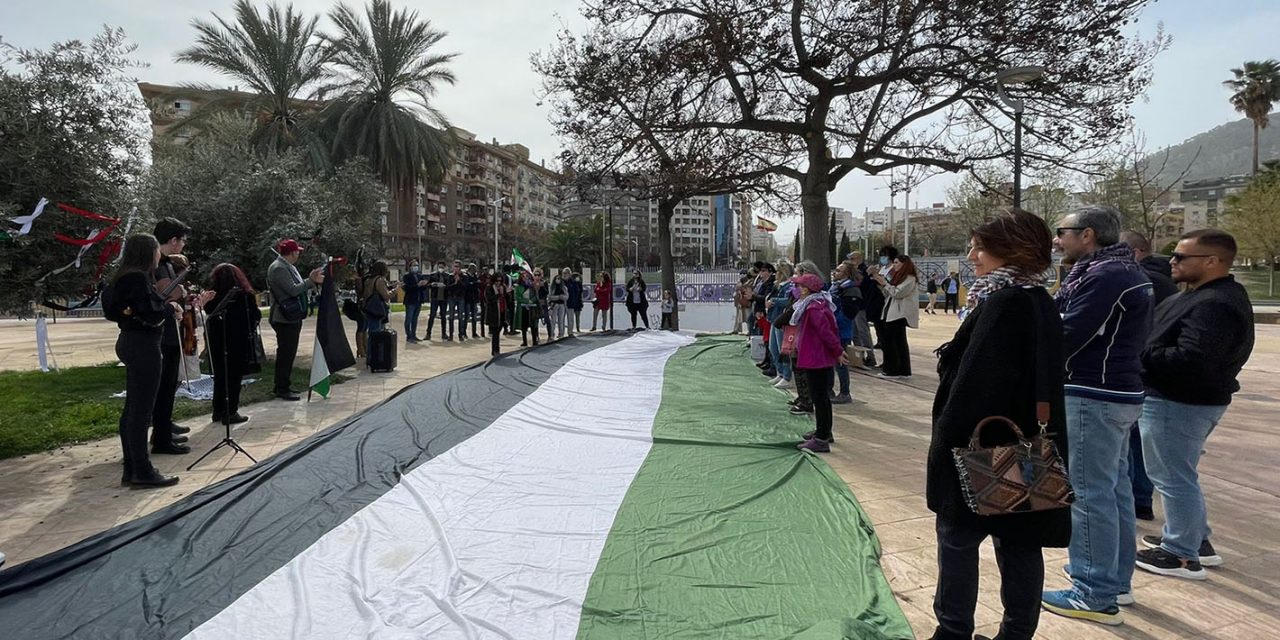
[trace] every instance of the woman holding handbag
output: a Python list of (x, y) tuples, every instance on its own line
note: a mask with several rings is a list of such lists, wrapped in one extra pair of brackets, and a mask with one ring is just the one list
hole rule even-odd
[(798, 293), (796, 302), (792, 305), (789, 325), (797, 328), (795, 343), (796, 358), (795, 365), (796, 376), (805, 376), (816, 422), (816, 430), (806, 434), (799, 449), (822, 453), (829, 452), (832, 439), (832, 415), (831, 392), (834, 381), (834, 366), (847, 363), (840, 341), (834, 314), (835, 304), (824, 287), (822, 279), (814, 274), (806, 273), (795, 278), (793, 282)]
[[(939, 623), (933, 640), (972, 639), (979, 584), (979, 548), (984, 539), (992, 536), (1000, 569), (1004, 620), (998, 637), (1008, 640), (1032, 639), (1037, 629), (1044, 576), (1043, 547), (1067, 547), (1071, 537), (1070, 508), (1021, 505), (1021, 511), (979, 516), (972, 475), (961, 476), (955, 454), (969, 446), (976, 427), (990, 416), (1004, 416), (1016, 424), (1028, 440), (1048, 432), (1062, 454), (1066, 454), (1063, 384), (1062, 323), (1044, 286), (1043, 272), (1051, 263), (1051, 236), (1042, 218), (1016, 209), (972, 230), (969, 258), (979, 276), (968, 296), (973, 309), (950, 342), (937, 349), (940, 381), (933, 408), (933, 428), (927, 466), (927, 505), (936, 514), (939, 578), (933, 607)], [(989, 422), (982, 431), (983, 441), (1009, 440), (1008, 426)]]
[(213, 422), (235, 424), (247, 422), (249, 418), (238, 413), (243, 376), (261, 368), (262, 364), (257, 349), (259, 344), (258, 327), (262, 316), (256, 302), (254, 289), (241, 269), (231, 263), (220, 263), (211, 272), (211, 290), (215, 297), (205, 305), (206, 313), (218, 312), (208, 317), (206, 324), (209, 348), (209, 358), (214, 377)]

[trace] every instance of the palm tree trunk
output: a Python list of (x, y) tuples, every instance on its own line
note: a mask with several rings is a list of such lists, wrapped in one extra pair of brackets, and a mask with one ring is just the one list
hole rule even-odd
[(1259, 156), (1260, 134), (1260, 128), (1259, 123), (1255, 120), (1254, 125), (1253, 154), (1252, 159), (1252, 175), (1257, 175), (1259, 168)]

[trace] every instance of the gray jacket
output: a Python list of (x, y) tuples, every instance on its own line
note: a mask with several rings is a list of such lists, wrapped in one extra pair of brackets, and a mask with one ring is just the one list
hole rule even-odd
[[(279, 257), (269, 266), (267, 277), (268, 286), (271, 296), (271, 304), (269, 322), (287, 324), (278, 307), (278, 301), (284, 299), (298, 297), (310, 291), (316, 287), (315, 283), (308, 279), (302, 277), (294, 265), (289, 264), (283, 257)], [(294, 324), (301, 324), (300, 320)]]

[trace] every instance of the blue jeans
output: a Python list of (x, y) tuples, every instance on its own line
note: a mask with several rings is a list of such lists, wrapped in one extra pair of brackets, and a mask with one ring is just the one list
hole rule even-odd
[(458, 324), (458, 335), (464, 339), (466, 336), (466, 328), (464, 323), (463, 312), (464, 303), (462, 299), (455, 298), (451, 298), (446, 301), (447, 306), (446, 313), (446, 318), (443, 322), (446, 340), (455, 336), (454, 321), (456, 320)]
[(1149, 478), (1145, 467), (1142, 440), (1140, 434), (1139, 424), (1135, 422), (1130, 431), (1130, 441), (1129, 474), (1134, 497), (1135, 508), (1139, 507), (1150, 509), (1153, 505), (1154, 486)]
[(1227, 406), (1202, 406), (1185, 404), (1158, 397), (1147, 397), (1139, 422), (1147, 470), (1156, 489), (1162, 497), (1165, 517), (1162, 546), (1165, 550), (1183, 559), (1197, 559), (1200, 545), (1211, 536), (1203, 494), (1200, 486), (1197, 468), (1205, 442), (1225, 413)]
[(421, 309), (421, 304), (407, 305), (405, 307), (404, 328), (407, 340), (417, 340), (416, 330)]
[(792, 380), (794, 373), (790, 357), (781, 355), (780, 350), (784, 331), (775, 327), (770, 333), (768, 347), (774, 367), (779, 376), (786, 380)]
[(1128, 480), (1128, 453), (1130, 429), (1142, 411), (1142, 405), (1111, 402), (1068, 395), (1066, 399), (1066, 419), (1068, 442), (1068, 468), (1075, 497), (1072, 507), (1072, 535), (1069, 551), (1071, 578), (1075, 589), (1089, 606), (1102, 608), (1114, 605), (1117, 594), (1129, 592), (1136, 558), (1136, 525), (1131, 484)]

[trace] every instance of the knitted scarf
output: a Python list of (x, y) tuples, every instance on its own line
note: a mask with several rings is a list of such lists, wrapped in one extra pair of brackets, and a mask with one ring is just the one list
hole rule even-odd
[(1118, 243), (1101, 249), (1076, 263), (1065, 278), (1055, 296), (1059, 309), (1064, 309), (1068, 301), (1074, 296), (1075, 292), (1084, 276), (1089, 272), (1099, 269), (1107, 264), (1118, 263), (1125, 269), (1136, 270), (1140, 268), (1136, 261), (1132, 248), (1124, 243)]
[(790, 321), (791, 325), (798, 326), (804, 313), (809, 306), (821, 302), (825, 303), (828, 308), (835, 312), (836, 306), (829, 293), (825, 291), (819, 291), (800, 299), (793, 303), (793, 314)]
[(1025, 269), (1009, 265), (1005, 265), (977, 279), (968, 291), (967, 300), (968, 307), (975, 307), (996, 291), (1012, 287), (1031, 288), (1045, 285), (1045, 279), (1042, 273), (1029, 273)]

